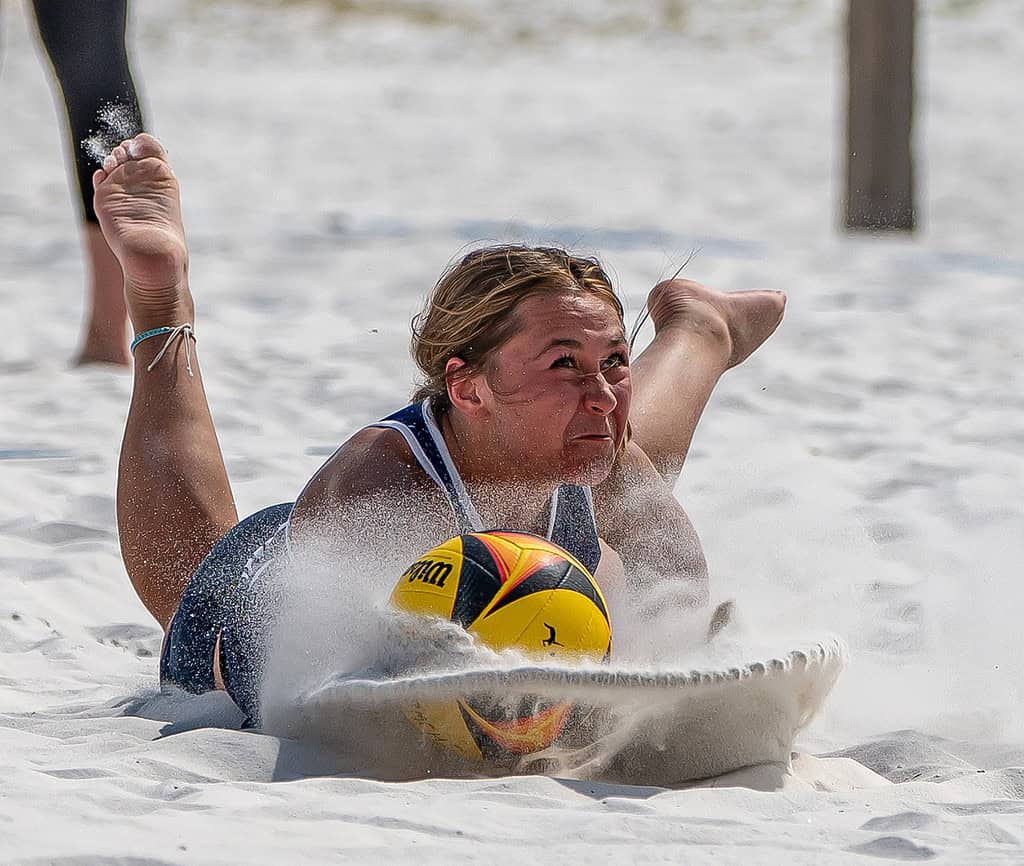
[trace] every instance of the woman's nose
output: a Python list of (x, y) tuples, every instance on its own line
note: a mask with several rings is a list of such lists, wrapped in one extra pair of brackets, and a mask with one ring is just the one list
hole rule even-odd
[(585, 377), (587, 388), (585, 395), (585, 402), (587, 409), (597, 414), (604, 415), (610, 414), (617, 405), (618, 401), (612, 388), (603, 374), (599, 372)]

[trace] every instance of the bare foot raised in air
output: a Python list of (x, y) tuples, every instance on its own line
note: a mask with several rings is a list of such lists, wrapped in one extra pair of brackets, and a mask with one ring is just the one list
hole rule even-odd
[(94, 205), (105, 239), (120, 263), (125, 276), (125, 293), (129, 316), (137, 333), (155, 328), (193, 322), (193, 304), (187, 283), (187, 250), (180, 210), (179, 188), (162, 146), (154, 137), (144, 133), (117, 146), (93, 175)]
[(786, 301), (785, 293), (776, 291), (719, 292), (692, 281), (683, 279), (671, 279), (658, 284), (651, 291), (647, 304), (656, 332), (668, 329), (680, 329), (681, 333), (701, 338), (701, 343), (719, 354), (724, 370), (738, 365), (757, 349), (777, 328), (782, 319)]

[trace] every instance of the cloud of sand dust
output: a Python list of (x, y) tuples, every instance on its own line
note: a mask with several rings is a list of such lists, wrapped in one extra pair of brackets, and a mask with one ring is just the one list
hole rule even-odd
[[(438, 671), (497, 663), (497, 654), (476, 644), (466, 632), (453, 624), (401, 614), (392, 609), (387, 600), (399, 576), (423, 551), (359, 548), (338, 538), (336, 528), (315, 533), (306, 528), (301, 543), (293, 545), (293, 557), (275, 576), (274, 620), (261, 693), (262, 727), (273, 733), (317, 742), (346, 757), (343, 770), (386, 778), (414, 778), (446, 766), (449, 772), (464, 772), (437, 753), (425, 735), (415, 730), (396, 708), (347, 707), (340, 718), (311, 717), (303, 712), (304, 697), (337, 674), (377, 681), (419, 670)], [(415, 521), (417, 514), (392, 501), (363, 504), (382, 528), (381, 545), (404, 520)]]
[[(481, 646), (457, 626), (395, 613), (386, 602), (399, 575), (422, 551), (397, 552), (385, 566), (377, 555), (339, 547), (338, 540), (325, 531), (321, 537), (306, 535), (292, 562), (274, 579), (279, 595), (260, 704), (265, 728), (272, 733), (317, 741), (348, 754), (347, 770), (387, 778), (410, 778), (439, 772), (478, 773), (482, 770), (441, 752), (394, 707), (346, 706), (337, 718), (311, 717), (300, 711), (305, 697), (336, 673), (373, 681), (414, 672), (438, 673), (473, 667), (511, 667), (525, 660), (516, 653), (495, 653)], [(797, 644), (728, 630), (709, 643), (707, 639), (711, 609), (667, 606), (655, 617), (621, 596), (609, 601), (613, 627), (612, 670), (674, 671), (728, 667), (780, 656)], [(542, 756), (559, 772), (600, 773), (616, 765), (616, 756), (633, 744), (633, 730), (650, 723), (650, 700), (638, 703), (636, 694), (611, 697), (614, 727), (604, 729), (598, 743), (587, 743), (585, 760), (563, 754)], [(377, 522), (392, 529), (401, 522), (394, 502), (379, 503)], [(744, 730), (732, 732), (735, 741), (744, 740)], [(662, 766), (670, 779), (673, 768)]]
[(705, 517), (697, 522), (707, 526), (704, 539), (712, 574), (712, 587), (737, 600), (734, 628), (745, 646), (777, 635), (781, 640), (835, 633), (850, 647), (850, 662), (812, 730), (826, 742), (841, 747), (904, 728), (956, 739), (1020, 743), (1024, 738), (1024, 681), (1019, 616), (1024, 597), (1014, 565), (1024, 557), (1022, 538), (994, 525), (986, 534), (977, 528), (952, 542), (936, 528), (930, 537), (957, 554), (935, 549), (922, 553), (919, 542), (878, 544), (864, 529), (861, 521), (818, 501), (818, 508), (779, 509), (714, 523)]
[(123, 141), (131, 138), (142, 131), (141, 121), (133, 107), (127, 104), (114, 102), (103, 106), (97, 114), (95, 130), (81, 142), (81, 146), (88, 157), (99, 166), (115, 147)]

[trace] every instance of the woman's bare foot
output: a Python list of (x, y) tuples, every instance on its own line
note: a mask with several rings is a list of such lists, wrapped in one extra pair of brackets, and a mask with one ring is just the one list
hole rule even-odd
[(786, 300), (785, 294), (777, 291), (749, 291), (726, 293), (713, 290), (693, 281), (682, 279), (673, 279), (658, 284), (651, 290), (647, 304), (656, 333), (677, 328), (706, 338), (710, 348), (721, 355), (723, 370), (738, 365), (757, 349), (777, 328), (782, 319)]
[(129, 316), (137, 333), (154, 328), (193, 322), (194, 309), (187, 283), (187, 251), (181, 215), (178, 185), (161, 144), (150, 135), (143, 133), (116, 146), (93, 177), (95, 209), (106, 241), (119, 262), (124, 273), (125, 295)]

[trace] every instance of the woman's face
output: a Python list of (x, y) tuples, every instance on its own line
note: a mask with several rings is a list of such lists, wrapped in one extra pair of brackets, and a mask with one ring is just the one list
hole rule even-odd
[(565, 292), (526, 298), (515, 310), (519, 326), (514, 336), (496, 350), (480, 379), (480, 393), (490, 433), (511, 477), (594, 485), (607, 478), (625, 436), (632, 391), (627, 340), (615, 308), (595, 295)]

